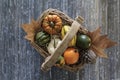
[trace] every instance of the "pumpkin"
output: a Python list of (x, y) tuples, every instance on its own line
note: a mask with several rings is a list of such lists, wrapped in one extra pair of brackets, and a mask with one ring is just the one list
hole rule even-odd
[[(71, 28), (69, 25), (65, 25), (62, 27), (61, 34), (62, 40), (66, 34)], [(76, 35), (75, 35), (69, 44), (69, 46), (75, 46), (76, 44), (76, 37), (77, 39)]]
[(59, 33), (62, 27), (62, 21), (60, 17), (56, 15), (47, 15), (44, 19), (42, 25), (43, 29), (48, 33), (51, 34), (55, 34)]
[(65, 63), (69, 65), (70, 64), (74, 64), (78, 62), (80, 54), (79, 56), (79, 54), (78, 50), (76, 48), (72, 48), (71, 46), (71, 48), (67, 48), (64, 53), (63, 55), (65, 60)]
[(59, 57), (56, 63), (57, 66), (63, 66), (65, 63), (64, 57), (63, 56), (59, 56)]
[(91, 40), (90, 37), (84, 34), (78, 34), (77, 39), (77, 45), (76, 43), (77, 47), (84, 49), (88, 49), (89, 48), (91, 44)]
[[(51, 54), (53, 54), (56, 48), (61, 42), (61, 39), (60, 41), (59, 36), (55, 35), (51, 36), (54, 38), (52, 39), (51, 40), (48, 45), (47, 48), (48, 52)], [(63, 56), (59, 56), (58, 61), (57, 60), (56, 65), (61, 66), (63, 66), (65, 63)]]
[(48, 43), (49, 43), (51, 38), (50, 35), (45, 32), (41, 31), (42, 32), (38, 32), (35, 37), (35, 40), (38, 45), (43, 46), (44, 46)]
[(50, 54), (53, 54), (55, 50), (55, 49), (61, 42), (61, 41), (58, 37), (60, 36), (55, 35), (51, 36), (54, 38), (52, 39), (51, 40), (48, 45), (47, 48), (47, 49)]

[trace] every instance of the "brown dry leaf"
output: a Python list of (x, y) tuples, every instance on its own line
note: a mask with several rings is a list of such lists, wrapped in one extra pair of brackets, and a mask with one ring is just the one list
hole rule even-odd
[(34, 31), (38, 31), (40, 29), (40, 25), (39, 24), (37, 20), (36, 22), (33, 18), (32, 20), (32, 23), (34, 27), (33, 26)]
[(35, 32), (39, 30), (40, 29), (39, 24), (38, 22), (32, 19), (31, 23), (27, 24), (23, 24), (22, 26), (23, 30), (28, 34), (25, 36), (26, 39), (32, 42), (34, 41)]
[(117, 44), (118, 43), (114, 42), (107, 37), (107, 35), (101, 35), (100, 32), (101, 31), (100, 28), (97, 28), (96, 30), (92, 32), (88, 32), (88, 34), (91, 38), (92, 42), (91, 48), (90, 49), (94, 51), (96, 54), (97, 55), (100, 57), (107, 58), (107, 56), (104, 52), (105, 49), (113, 46)]
[(94, 45), (91, 46), (91, 50), (95, 51), (93, 52), (96, 53), (97, 56), (105, 58), (109, 58), (108, 57), (104, 52), (104, 49), (95, 47)]
[(100, 38), (100, 26), (99, 28), (92, 32), (88, 32), (88, 34), (91, 38), (92, 39), (92, 43), (94, 43), (95, 40), (96, 42), (96, 38), (97, 40), (99, 36)]

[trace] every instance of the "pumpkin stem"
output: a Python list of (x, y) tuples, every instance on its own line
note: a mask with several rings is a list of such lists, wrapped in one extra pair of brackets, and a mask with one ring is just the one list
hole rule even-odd
[(54, 39), (54, 48), (56, 48), (55, 36), (53, 37)]
[(75, 49), (74, 52), (77, 53), (78, 51), (79, 50)]
[(53, 21), (50, 21), (49, 25), (53, 28), (54, 28), (55, 24)]

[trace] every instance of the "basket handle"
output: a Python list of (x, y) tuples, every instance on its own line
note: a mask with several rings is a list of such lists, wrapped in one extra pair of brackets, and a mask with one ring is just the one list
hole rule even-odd
[(72, 23), (70, 31), (66, 34), (60, 45), (59, 44), (55, 50), (54, 54), (51, 55), (46, 58), (44, 63), (42, 64), (41, 68), (43, 71), (47, 71), (55, 64), (58, 59), (59, 56), (63, 54), (63, 53), (66, 49), (68, 47), (69, 43), (78, 31), (81, 26), (82, 28), (81, 24), (76, 21), (72, 21), (74, 22)]

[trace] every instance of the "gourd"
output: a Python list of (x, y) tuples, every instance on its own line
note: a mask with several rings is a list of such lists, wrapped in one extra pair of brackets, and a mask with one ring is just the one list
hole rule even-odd
[[(66, 34), (71, 28), (69, 25), (64, 25), (61, 31), (61, 34), (62, 40)], [(75, 46), (76, 44), (76, 37), (77, 39), (76, 35), (75, 35), (69, 44), (69, 46)]]
[(63, 55), (65, 60), (65, 63), (68, 64), (68, 65), (77, 63), (79, 59), (80, 55), (77, 49), (75, 48), (69, 47), (71, 48), (67, 48), (64, 53)]
[[(48, 45), (47, 49), (50, 54), (53, 54), (56, 48), (61, 42), (61, 41), (58, 37), (60, 36), (55, 35), (51, 37), (53, 37), (53, 39), (51, 39), (50, 43)], [(57, 60), (56, 65), (63, 66), (65, 63), (63, 56), (59, 56), (58, 61)]]
[(53, 54), (55, 50), (55, 49), (61, 42), (61, 40), (57, 37), (59, 36), (55, 35), (51, 37), (53, 37), (53, 40), (52, 38), (49, 44), (48, 43), (47, 49), (50, 54)]
[(63, 56), (59, 56), (57, 61), (56, 64), (56, 65), (60, 66), (63, 66), (65, 63), (64, 57)]
[(60, 17), (56, 15), (47, 15), (44, 19), (42, 25), (43, 29), (48, 33), (51, 34), (55, 34), (59, 33), (62, 27), (62, 21)]
[(51, 38), (50, 35), (45, 32), (41, 31), (37, 33), (35, 37), (35, 42), (40, 46), (44, 46), (49, 43)]
[(84, 34), (78, 34), (77, 39), (77, 44), (76, 42), (77, 47), (81, 48), (82, 49), (88, 49), (91, 45), (91, 41), (90, 37)]

